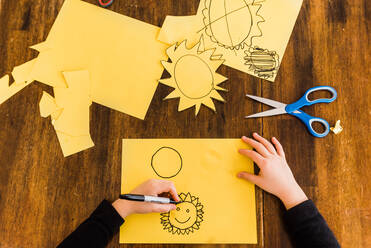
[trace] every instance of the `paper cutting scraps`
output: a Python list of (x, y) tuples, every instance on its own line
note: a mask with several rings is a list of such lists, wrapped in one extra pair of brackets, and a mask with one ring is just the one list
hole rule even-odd
[[(246, 171), (253, 173), (254, 169), (252, 161), (246, 157), (241, 155), (237, 151), (241, 148), (252, 149), (239, 139), (124, 139), (122, 154), (122, 193), (127, 193), (144, 181), (152, 178), (161, 179), (168, 175), (174, 183), (183, 203), (177, 205), (177, 209), (163, 214), (155, 213), (143, 215), (137, 214), (129, 216), (125, 219), (125, 224), (120, 229), (120, 243), (233, 243), (244, 244), (257, 242), (256, 208), (255, 201), (255, 188), (253, 184), (240, 180), (236, 176), (239, 171)], [(228, 194), (228, 201), (222, 201), (220, 197)], [(154, 167), (152, 163), (153, 157), (155, 157)], [(172, 157), (166, 161), (166, 156)]]
[(175, 89), (164, 99), (179, 98), (178, 112), (189, 108), (195, 105), (195, 116), (199, 113), (200, 108), (202, 104), (215, 111), (216, 111), (215, 106), (212, 100), (213, 99), (224, 102), (224, 100), (217, 90), (225, 90), (218, 85), (227, 80), (224, 76), (220, 75), (216, 71), (220, 65), (225, 61), (221, 59), (212, 59), (215, 49), (205, 50), (204, 51), (200, 50), (202, 43), (198, 43), (189, 50), (186, 46), (186, 40), (179, 44), (180, 45), (175, 44), (168, 48), (166, 52), (172, 62), (162, 61), (162, 64), (171, 76), (170, 78), (162, 79), (159, 82)]
[(65, 157), (89, 148), (95, 145), (91, 139), (89, 125), (90, 117), (91, 93), (91, 83), (89, 71), (83, 70), (79, 71), (64, 72), (63, 74), (65, 78), (67, 87), (55, 87), (54, 90), (55, 98), (44, 92), (39, 105), (40, 107), (40, 112), (42, 117), (47, 117), (51, 115), (52, 123), (57, 134), (63, 153)]
[(33, 70), (32, 75), (36, 80), (54, 87), (65, 87), (64, 77), (61, 72), (75, 70), (88, 70), (91, 75), (91, 99), (95, 102), (138, 118), (144, 119), (158, 84), (158, 80), (164, 71), (160, 61), (167, 59), (165, 50), (169, 46), (157, 40), (160, 28), (140, 21), (96, 6), (79, 0), (66, 0), (63, 5), (53, 26), (45, 42), (32, 47), (40, 52)]
[(34, 81), (30, 74), (36, 60), (35, 59), (14, 68), (12, 72), (12, 75), (15, 81), (10, 85), (9, 86), (10, 80), (9, 74), (4, 76), (0, 79), (0, 104), (4, 103), (4, 102), (23, 89)]
[(330, 129), (333, 133), (337, 135), (338, 134), (342, 132), (343, 130), (343, 128), (340, 124), (340, 120), (337, 120), (334, 127), (330, 127)]
[(199, 8), (196, 15), (190, 16), (167, 16), (165, 20), (160, 33), (158, 39), (168, 44), (172, 44), (184, 40), (188, 40), (188, 45), (191, 47), (197, 43), (201, 36), (204, 36), (205, 42), (205, 49), (216, 48), (215, 54), (223, 55), (225, 60), (224, 64), (231, 67), (258, 77), (266, 79), (273, 82), (275, 78), (302, 3), (302, 0), (295, 1), (289, 0), (277, 0), (273, 1), (259, 0), (238, 0), (230, 1), (208, 0), (200, 0)]

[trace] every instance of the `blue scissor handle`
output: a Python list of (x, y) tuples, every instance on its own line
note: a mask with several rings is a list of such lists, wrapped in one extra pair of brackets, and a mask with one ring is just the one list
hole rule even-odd
[[(298, 110), (298, 113), (294, 112), (289, 113), (289, 114), (294, 116), (301, 120), (307, 127), (308, 131), (315, 137), (321, 138), (327, 136), (330, 130), (330, 128), (329, 123), (325, 120), (321, 118), (313, 117), (307, 114), (302, 111)], [(312, 126), (312, 125), (314, 122), (318, 122), (322, 124), (325, 127), (325, 131), (323, 133), (319, 133), (314, 130)]]
[[(318, 103), (330, 103), (334, 101), (337, 97), (337, 93), (335, 89), (333, 87), (327, 86), (317, 86), (319, 87), (314, 87), (306, 91), (306, 92), (303, 97), (302, 97), (297, 101), (291, 104), (288, 104), (285, 109), (287, 113), (291, 113), (305, 106), (309, 106)], [(309, 100), (308, 96), (313, 92), (318, 91), (328, 91), (332, 93), (332, 97), (330, 98), (324, 98), (313, 100)]]

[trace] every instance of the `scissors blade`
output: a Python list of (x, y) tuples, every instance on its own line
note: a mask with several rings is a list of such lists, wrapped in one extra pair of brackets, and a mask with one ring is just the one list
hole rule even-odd
[(285, 109), (285, 107), (281, 107), (283, 108), (277, 108), (269, 110), (262, 112), (247, 116), (244, 118), (251, 118), (264, 117), (278, 115), (285, 114), (287, 113)]
[(286, 104), (276, 101), (269, 99), (256, 96), (250, 95), (245, 95), (248, 97), (257, 101), (265, 104), (275, 108), (282, 108), (286, 107), (287, 104)]

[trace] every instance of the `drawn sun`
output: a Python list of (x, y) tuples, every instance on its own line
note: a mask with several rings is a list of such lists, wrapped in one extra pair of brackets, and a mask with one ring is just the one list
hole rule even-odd
[(163, 229), (173, 234), (183, 235), (187, 235), (194, 232), (194, 230), (199, 230), (200, 224), (203, 220), (203, 205), (199, 202), (199, 198), (191, 195), (189, 192), (187, 194), (183, 193), (180, 194), (181, 203), (177, 204), (176, 210), (161, 214), (161, 224), (163, 225)]
[(202, 12), (204, 17), (203, 21), (206, 29), (206, 34), (210, 37), (212, 41), (225, 48), (233, 50), (243, 49), (246, 45), (251, 47), (253, 38), (262, 36), (262, 32), (259, 27), (259, 23), (264, 22), (264, 19), (258, 13), (262, 5), (260, 3), (265, 0), (235, 0), (231, 1), (223, 0), (205, 0), (204, 4), (204, 8)]
[(202, 104), (210, 108), (215, 111), (215, 106), (212, 99), (218, 100), (224, 102), (224, 100), (217, 90), (227, 91), (218, 85), (228, 79), (216, 72), (217, 68), (225, 61), (214, 55), (215, 49), (200, 51), (201, 41), (189, 50), (186, 46), (186, 41), (184, 41), (178, 45), (176, 44), (167, 49), (167, 54), (172, 62), (161, 61), (165, 69), (170, 73), (171, 77), (169, 78), (159, 80), (159, 82), (175, 89), (164, 99), (180, 98), (178, 109), (178, 112), (189, 108), (195, 106), (195, 116), (199, 113), (200, 107)]

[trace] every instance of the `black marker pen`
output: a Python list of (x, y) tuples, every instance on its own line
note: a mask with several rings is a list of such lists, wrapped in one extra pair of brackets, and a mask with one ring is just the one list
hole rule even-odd
[(176, 204), (180, 203), (165, 197), (148, 196), (144, 195), (132, 194), (123, 194), (118, 197), (121, 199), (133, 201), (148, 202), (166, 204)]

